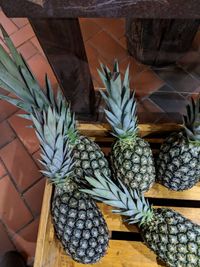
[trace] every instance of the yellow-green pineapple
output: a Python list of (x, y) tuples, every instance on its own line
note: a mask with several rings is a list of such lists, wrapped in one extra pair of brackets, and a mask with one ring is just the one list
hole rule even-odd
[(138, 228), (145, 243), (158, 257), (161, 260), (169, 267), (200, 267), (200, 226), (194, 223), (177, 212), (169, 208), (153, 208), (144, 197), (144, 196), (137, 191), (130, 188), (122, 184), (122, 182), (118, 179), (118, 185), (108, 178), (99, 175), (95, 177), (88, 177), (86, 178), (88, 182), (92, 187), (91, 189), (82, 189), (81, 191), (89, 194), (95, 199), (97, 199), (108, 205), (115, 207), (113, 212), (128, 217), (126, 220), (129, 224), (137, 224)]
[(179, 191), (188, 189), (194, 186), (200, 179), (200, 94), (195, 102), (192, 98), (190, 104), (187, 105), (187, 115), (183, 116), (184, 120), (184, 129), (181, 131), (173, 133), (165, 140), (161, 147), (157, 162), (157, 180), (162, 184), (172, 190)]
[(121, 80), (121, 75), (119, 71), (118, 63), (116, 62), (112, 73), (105, 65), (101, 65), (102, 69), (99, 74), (106, 88), (106, 94), (101, 90), (101, 94), (106, 104), (105, 114), (108, 121), (112, 128), (112, 133), (116, 138), (116, 139), (112, 146), (110, 156), (114, 176), (123, 181), (123, 183), (133, 189), (137, 188), (141, 191), (148, 191), (155, 181), (155, 170), (153, 157), (151, 149), (147, 141), (140, 137), (138, 131), (138, 123), (136, 113), (136, 101), (134, 95), (130, 90), (129, 79), (129, 67), (126, 71), (123, 84)]
[(21, 116), (31, 120), (30, 116), (33, 108), (39, 111), (47, 110), (49, 106), (54, 107), (57, 114), (60, 114), (62, 108), (67, 108), (68, 121), (65, 125), (65, 133), (68, 137), (69, 143), (73, 149), (73, 156), (75, 160), (76, 170), (76, 177), (82, 179), (86, 171), (92, 174), (100, 172), (106, 175), (110, 175), (110, 171), (108, 162), (100, 148), (96, 143), (89, 138), (79, 133), (76, 126), (75, 115), (70, 111), (70, 106), (63, 96), (61, 90), (58, 89), (57, 97), (55, 97), (48, 77), (46, 75), (46, 86), (42, 89), (39, 83), (20, 54), (18, 53), (11, 40), (3, 28), (1, 28), (5, 41), (10, 51), (11, 56), (6, 52), (2, 45), (0, 45), (0, 86), (17, 97), (0, 95), (0, 99), (3, 99), (20, 108), (26, 111), (29, 114), (22, 114)]
[(63, 107), (60, 114), (53, 108), (49, 107), (47, 110), (40, 113), (34, 110), (31, 116), (37, 136), (40, 142), (41, 152), (41, 163), (44, 167), (43, 173), (55, 187), (52, 199), (51, 211), (56, 234), (66, 252), (76, 261), (85, 264), (97, 263), (105, 254), (108, 248), (109, 234), (107, 226), (101, 212), (94, 201), (90, 196), (80, 191), (80, 186), (75, 182), (76, 174), (75, 160), (74, 160), (71, 146), (69, 144), (69, 140), (65, 133), (65, 124), (68, 122), (67, 109)]

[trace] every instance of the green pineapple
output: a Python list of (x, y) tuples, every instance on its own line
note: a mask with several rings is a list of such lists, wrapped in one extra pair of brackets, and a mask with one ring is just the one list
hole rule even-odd
[(107, 107), (105, 110), (106, 117), (113, 130), (112, 134), (117, 138), (113, 144), (111, 150), (111, 158), (110, 156), (114, 176), (122, 180), (124, 184), (133, 189), (137, 188), (141, 191), (148, 191), (153, 184), (155, 179), (155, 170), (152, 152), (148, 143), (138, 135), (138, 126), (136, 112), (136, 101), (133, 94), (131, 94), (129, 84), (129, 68), (127, 68), (123, 83), (122, 85), (121, 76), (119, 72), (118, 63), (115, 62), (113, 73), (111, 73), (107, 66), (102, 65), (102, 71), (98, 72), (106, 88), (107, 94), (101, 91), (101, 94), (106, 103)]
[(59, 115), (55, 108), (49, 108), (41, 113), (33, 110), (31, 116), (41, 147), (42, 154), (41, 155), (42, 159), (41, 162), (45, 169), (43, 173), (55, 187), (54, 193), (52, 199), (52, 205), (51, 210), (55, 231), (66, 252), (76, 261), (85, 264), (97, 263), (105, 254), (108, 248), (109, 234), (106, 223), (99, 209), (94, 201), (87, 194), (80, 192), (79, 187), (74, 181), (75, 173), (75, 165), (76, 165), (72, 156), (73, 152), (68, 139), (65, 134), (65, 125), (68, 121), (67, 108), (62, 107), (62, 111)]
[(162, 184), (170, 189), (178, 191), (188, 189), (194, 186), (200, 179), (200, 94), (195, 103), (195, 101), (191, 98), (191, 102), (187, 107), (187, 115), (183, 117), (184, 121), (184, 130), (176, 133), (172, 133), (164, 142), (161, 147), (157, 162), (157, 180)]
[(200, 267), (200, 226), (194, 223), (177, 212), (168, 208), (153, 208), (144, 197), (137, 191), (124, 186), (120, 180), (118, 180), (120, 186), (118, 186), (108, 178), (97, 175), (96, 178), (86, 177), (87, 181), (92, 187), (92, 189), (82, 189), (81, 191), (90, 194), (93, 198), (101, 201), (116, 208), (113, 212), (129, 217), (126, 221), (130, 224), (137, 224), (140, 232), (145, 243), (168, 267)]
[(76, 170), (76, 177), (83, 178), (85, 172), (88, 172), (92, 174), (99, 172), (109, 176), (110, 172), (108, 162), (105, 157), (99, 146), (89, 138), (84, 136), (79, 133), (76, 127), (75, 116), (70, 110), (70, 106), (64, 98), (59, 88), (57, 97), (55, 97), (48, 77), (46, 75), (46, 87), (42, 90), (38, 82), (32, 73), (21, 55), (18, 53), (11, 40), (3, 28), (1, 27), (4, 39), (11, 53), (12, 57), (6, 52), (4, 48), (0, 44), (0, 86), (9, 92), (17, 96), (17, 99), (11, 96), (0, 95), (0, 98), (5, 100), (16, 106), (24, 110), (29, 114), (21, 114), (20, 116), (31, 120), (30, 114), (32, 113), (32, 108), (36, 109), (39, 111), (47, 110), (49, 106), (55, 107), (56, 113), (59, 113), (63, 106), (67, 108), (68, 123), (65, 126), (65, 134), (68, 136), (69, 142), (73, 149), (73, 156), (75, 160)]

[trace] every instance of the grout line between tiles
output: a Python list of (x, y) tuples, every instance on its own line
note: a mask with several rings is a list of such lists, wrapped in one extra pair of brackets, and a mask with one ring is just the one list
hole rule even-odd
[[(95, 45), (89, 40), (88, 43), (92, 48), (96, 50), (97, 53), (101, 55), (101, 56), (104, 60), (104, 61), (109, 63), (112, 64), (113, 64), (113, 61), (109, 61), (106, 59), (105, 58), (99, 51), (100, 50), (97, 50)], [(120, 64), (123, 60), (125, 60), (127, 55), (125, 56), (121, 59), (119, 61)], [(125, 50), (123, 47), (122, 48)]]
[[(34, 218), (34, 215), (32, 211), (26, 201), (23, 195), (27, 188), (28, 189), (29, 189), (43, 177), (40, 177), (24, 190), (21, 191), (17, 185), (17, 183), (16, 183), (14, 178), (11, 174), (8, 168), (6, 168), (8, 175), (10, 179), (16, 190), (20, 196), (20, 197), (23, 201), (26, 207), (30, 213), (33, 218)], [(32, 156), (28, 151), (24, 145), (19, 138), (16, 137), (13, 141), (16, 139), (19, 141), (26, 151), (30, 156), (34, 162), (36, 164), (33, 158), (32, 157)], [(14, 130), (12, 127), (11, 128)], [(2, 158), (1, 159), (3, 162)], [(37, 164), (36, 166), (38, 167)]]
[(15, 249), (17, 250), (17, 249), (13, 241), (12, 235), (13, 236), (11, 233), (10, 231), (9, 233), (9, 230), (6, 224), (0, 219), (1, 224), (2, 224), (4, 229), (8, 236), (10, 241)]

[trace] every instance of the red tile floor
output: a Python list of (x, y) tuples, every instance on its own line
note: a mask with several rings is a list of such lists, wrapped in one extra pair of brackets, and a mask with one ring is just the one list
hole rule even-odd
[[(32, 129), (26, 128), (27, 122), (15, 115), (21, 112), (19, 109), (1, 100), (0, 101), (0, 254), (6, 251), (16, 249), (28, 256), (30, 263), (34, 256), (37, 233), (43, 193), (45, 181), (39, 171), (37, 159), (39, 155), (39, 146), (35, 135)], [(95, 87), (102, 86), (97, 74), (96, 69), (99, 65), (99, 59), (107, 64), (111, 65), (116, 56), (119, 60), (123, 72), (129, 61), (131, 68), (131, 85), (135, 88), (139, 101), (139, 113), (143, 114), (142, 121), (168, 121), (169, 113), (174, 112), (181, 111), (188, 96), (200, 92), (200, 32), (198, 32), (193, 44), (191, 51), (178, 61), (176, 65), (173, 69), (159, 69), (155, 70), (139, 63), (128, 55), (126, 49), (126, 43), (124, 35), (124, 20), (120, 19), (81, 19), (81, 28), (85, 44), (86, 50)], [(56, 79), (48, 63), (29, 23), (27, 19), (22, 18), (14, 19), (7, 18), (1, 10), (0, 13), (0, 22), (6, 29), (19, 51), (22, 53), (41, 84), (44, 84), (44, 74), (48, 74), (53, 84), (56, 85)], [(4, 90), (0, 89), (1, 93), (7, 94)], [(158, 113), (162, 115), (159, 117), (153, 115)], [(5, 46), (1, 38), (0, 43)]]

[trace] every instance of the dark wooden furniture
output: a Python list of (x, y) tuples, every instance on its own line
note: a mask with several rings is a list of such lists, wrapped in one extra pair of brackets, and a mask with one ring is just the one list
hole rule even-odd
[(176, 62), (177, 59), (190, 49), (193, 40), (198, 30), (200, 24), (200, 20), (196, 19), (143, 19), (127, 18), (126, 23), (126, 28), (127, 44), (129, 53), (139, 61), (145, 64), (153, 66), (165, 66)]
[[(164, 25), (170, 23), (170, 19), (188, 19), (192, 20), (200, 18), (200, 9), (199, 0), (125, 0), (63, 0), (0, 0), (0, 4), (7, 16), (12, 17), (27, 17), (29, 18), (43, 49), (55, 73), (67, 99), (72, 103), (72, 109), (78, 113), (80, 119), (93, 119), (95, 112), (95, 96), (84, 47), (77, 18), (80, 17), (128, 17), (128, 22), (129, 32), (128, 45), (130, 49), (140, 60), (159, 65), (158, 63), (163, 60), (163, 56), (153, 55), (153, 60), (149, 59), (149, 55), (146, 51), (141, 55), (140, 44), (132, 44), (135, 37), (138, 41), (141, 36), (131, 30), (135, 29), (133, 19), (147, 19), (144, 25), (154, 23), (154, 19), (159, 19), (159, 25), (163, 24), (164, 19), (169, 19), (169, 22), (165, 20)], [(162, 39), (162, 34), (157, 39), (160, 43), (160, 48), (152, 37), (151, 42), (151, 49), (153, 45), (160, 51), (166, 51), (167, 38)], [(190, 37), (184, 35), (184, 40), (188, 38), (187, 45), (193, 37), (197, 27), (196, 22), (186, 34), (190, 33)], [(188, 47), (183, 40), (185, 46), (183, 50)], [(160, 34), (164, 31), (160, 27)], [(144, 38), (149, 36), (148, 32)], [(154, 26), (155, 32), (157, 26)]]

